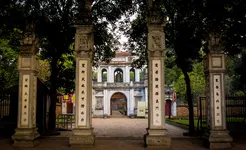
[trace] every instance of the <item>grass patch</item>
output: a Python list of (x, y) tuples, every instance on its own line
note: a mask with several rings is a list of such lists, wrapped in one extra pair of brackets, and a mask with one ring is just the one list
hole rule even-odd
[(123, 115), (127, 114), (125, 113), (127, 112), (123, 109), (118, 111)]
[(246, 120), (246, 118), (242, 117), (227, 117), (226, 120), (228, 122), (239, 122), (237, 123), (241, 122), (245, 122)]
[[(182, 125), (189, 126), (189, 119), (165, 119), (168, 121)], [(227, 122), (238, 123), (246, 122), (246, 119), (241, 117), (227, 117), (226, 120)], [(202, 125), (203, 128), (206, 128), (206, 120), (203, 120)], [(198, 120), (196, 119), (194, 119), (194, 126), (197, 127)], [(200, 127), (200, 123), (199, 121), (199, 125)]]
[[(189, 120), (187, 119), (167, 119), (168, 121), (176, 123), (182, 125), (189, 126)], [(198, 120), (195, 119), (194, 122), (195, 127), (197, 127)], [(202, 127), (206, 127), (206, 121), (203, 121), (202, 126)]]

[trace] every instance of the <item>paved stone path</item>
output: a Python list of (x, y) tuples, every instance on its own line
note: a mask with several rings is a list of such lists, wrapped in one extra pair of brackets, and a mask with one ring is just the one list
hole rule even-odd
[[(8, 140), (4, 139), (4, 140), (0, 139), (1, 150), (147, 150), (144, 146), (144, 141), (142, 140), (99, 140), (97, 139), (94, 146), (90, 148), (71, 148), (69, 147), (68, 138), (52, 138), (50, 139), (39, 139), (39, 145), (33, 148), (16, 148), (12, 146), (10, 140)], [(209, 150), (203, 146), (201, 140), (194, 139), (190, 138), (173, 138), (172, 141), (172, 145), (170, 149), (156, 148), (148, 148), (148, 150)], [(233, 149), (231, 150), (244, 150), (246, 149), (246, 145), (244, 144), (233, 144)]]
[[(94, 133), (95, 133), (97, 137), (136, 137), (143, 138), (144, 134), (148, 133), (147, 132), (146, 129), (148, 126), (148, 119), (140, 119), (120, 118), (109, 118), (105, 119), (97, 118), (93, 118), (92, 121), (92, 125), (94, 128)], [(170, 136), (173, 137), (183, 137), (183, 133), (187, 131), (174, 126), (166, 124), (166, 129), (167, 127)]]
[[(140, 119), (120, 118), (108, 118), (104, 119), (100, 118), (93, 118), (92, 121), (92, 125), (94, 128), (94, 132), (96, 136), (97, 137), (101, 138), (105, 137), (116, 138), (136, 138), (143, 139), (143, 135), (147, 133), (146, 129), (148, 126), (148, 119)], [(166, 127), (170, 136), (173, 137), (184, 137), (182, 133), (187, 132), (187, 131), (177, 127), (167, 124), (166, 123)], [(65, 131), (61, 131), (61, 137), (66, 137), (70, 136), (73, 132)]]
[[(146, 132), (147, 125), (148, 119), (140, 119), (118, 118), (109, 118), (105, 119), (93, 118), (92, 122), (97, 138), (95, 142), (95, 146), (90, 148), (69, 148), (69, 140), (68, 136), (73, 133), (68, 131), (61, 132), (61, 136), (53, 136), (48, 138), (42, 137), (44, 138), (39, 139), (39, 145), (33, 148), (17, 148), (13, 147), (10, 139), (0, 139), (0, 150), (145, 150), (143, 136)], [(170, 149), (156, 148), (147, 148), (150, 150), (209, 150), (203, 147), (202, 140), (191, 138), (183, 137), (182, 133), (186, 131), (171, 125), (166, 124), (169, 134), (172, 138), (172, 145)], [(241, 140), (233, 143), (233, 150), (246, 150), (246, 145), (245, 140)]]

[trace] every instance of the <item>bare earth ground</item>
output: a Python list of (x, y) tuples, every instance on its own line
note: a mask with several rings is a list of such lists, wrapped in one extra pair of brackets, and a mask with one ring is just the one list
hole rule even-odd
[[(90, 148), (85, 149), (98, 150), (144, 150), (144, 146), (143, 136), (146, 132), (147, 125), (148, 119), (139, 119), (117, 118), (109, 118), (107, 119), (94, 119), (92, 120), (95, 133), (97, 137), (95, 142), (95, 146)], [(182, 133), (186, 131), (184, 130), (170, 125), (166, 125), (169, 132), (169, 134), (172, 138), (172, 145), (171, 150), (207, 150), (202, 146), (202, 141), (197, 139), (184, 137), (183, 138)], [(86, 148), (70, 148), (68, 142), (68, 136), (73, 133), (70, 131), (63, 131), (60, 136), (55, 136), (47, 138), (43, 138), (39, 139), (40, 144), (34, 148), (23, 148), (23, 150), (72, 150), (83, 150)], [(0, 139), (0, 150), (13, 150), (18, 148), (11, 146), (11, 141), (8, 139)], [(245, 141), (239, 141), (233, 144), (233, 150), (246, 150), (246, 146)], [(162, 149), (160, 148), (155, 148), (155, 150)], [(147, 149), (153, 149), (152, 147)]]

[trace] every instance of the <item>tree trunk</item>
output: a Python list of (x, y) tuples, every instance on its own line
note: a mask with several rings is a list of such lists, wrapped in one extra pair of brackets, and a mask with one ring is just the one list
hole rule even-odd
[(194, 117), (193, 106), (193, 102), (191, 90), (190, 78), (188, 74), (189, 73), (183, 70), (182, 71), (184, 75), (184, 77), (186, 84), (186, 93), (188, 105), (189, 111), (189, 134), (190, 136), (194, 136)]
[(56, 108), (57, 94), (56, 90), (57, 78), (58, 73), (57, 66), (57, 60), (55, 59), (52, 60), (51, 71), (52, 69), (51, 74), (50, 80), (51, 86), (50, 91), (51, 97), (51, 101), (49, 109), (49, 114), (48, 131), (51, 132), (55, 132), (56, 130)]

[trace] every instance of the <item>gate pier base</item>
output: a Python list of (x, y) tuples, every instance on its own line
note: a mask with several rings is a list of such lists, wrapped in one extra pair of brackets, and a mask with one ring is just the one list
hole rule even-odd
[(147, 129), (147, 134), (144, 135), (144, 137), (145, 145), (149, 147), (157, 147), (170, 148), (171, 144), (171, 138), (172, 137), (168, 136), (167, 131), (166, 129)]
[(93, 128), (86, 128), (84, 129), (75, 129), (73, 130), (73, 134), (69, 139), (69, 145), (72, 147), (90, 147), (94, 146), (95, 140), (95, 136), (93, 132)]
[(20, 147), (34, 147), (39, 143), (37, 139), (40, 136), (38, 132), (37, 133), (37, 128), (18, 128), (15, 130), (15, 134), (12, 137), (13, 142), (14, 140), (13, 146)]
[(209, 132), (208, 131), (205, 137), (205, 141), (206, 147), (207, 147), (212, 150), (220, 149), (231, 150), (232, 148), (231, 143), (233, 140), (231, 136), (230, 136), (228, 131), (226, 130), (213, 130)]

